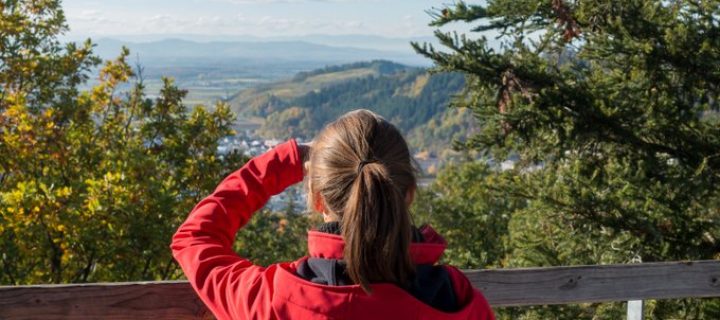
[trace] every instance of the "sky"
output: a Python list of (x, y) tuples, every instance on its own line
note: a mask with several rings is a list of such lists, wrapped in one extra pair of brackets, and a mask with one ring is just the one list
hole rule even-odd
[(345, 34), (375, 35), (401, 38), (431, 36), (434, 28), (427, 26), (431, 19), (426, 10), (433, 8), (441, 8), (446, 3), (452, 3), (452, 0), (441, 1), (435, 0), (122, 0), (64, 0), (63, 5), (70, 29), (68, 36), (73, 37), (127, 35), (172, 35), (183, 34), (276, 37), (322, 34), (336, 35)]

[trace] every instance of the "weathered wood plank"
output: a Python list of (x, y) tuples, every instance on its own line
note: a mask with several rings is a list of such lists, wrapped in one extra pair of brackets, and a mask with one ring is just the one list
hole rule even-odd
[[(691, 262), (651, 263), (642, 264), (493, 270), (465, 271), (471, 282), (485, 294), (491, 304), (496, 307), (509, 306), (559, 304), (695, 297), (720, 297), (720, 261), (697, 261)], [(74, 285), (0, 286), (0, 319), (205, 319), (211, 316), (186, 282), (142, 282), (138, 283), (105, 283)]]
[(562, 304), (577, 303), (677, 298), (688, 297), (720, 297), (720, 261), (696, 261), (694, 262), (675, 262), (620, 265), (606, 265), (542, 268), (467, 271), (466, 274), (476, 288), (482, 291), (492, 306), (508, 306)]
[(51, 285), (0, 287), (0, 319), (6, 320), (15, 319), (171, 319), (213, 319), (211, 315), (196, 295), (190, 285), (184, 281), (172, 282), (101, 283), (76, 285)]

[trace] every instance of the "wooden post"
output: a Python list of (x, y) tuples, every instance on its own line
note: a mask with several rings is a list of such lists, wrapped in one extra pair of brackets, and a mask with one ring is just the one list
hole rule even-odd
[(643, 304), (643, 300), (632, 300), (627, 302), (627, 320), (643, 320), (644, 311)]

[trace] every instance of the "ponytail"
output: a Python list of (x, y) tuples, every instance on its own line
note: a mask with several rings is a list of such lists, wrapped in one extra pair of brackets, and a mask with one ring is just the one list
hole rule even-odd
[(390, 282), (403, 287), (407, 286), (414, 272), (414, 267), (410, 258), (409, 247), (411, 240), (411, 227), (404, 193), (393, 184), (387, 168), (381, 162), (365, 162), (358, 165), (358, 174), (350, 189), (342, 220), (342, 233), (345, 240), (344, 257), (347, 264), (346, 271), (351, 280), (362, 287), (364, 291), (370, 293), (369, 283), (382, 282)]
[(311, 151), (308, 173), (308, 207), (320, 210), (328, 215), (338, 217), (341, 222), (341, 231), (345, 244), (343, 256), (346, 263), (346, 272), (350, 279), (370, 294), (370, 283), (391, 283), (407, 288), (414, 275), (415, 269), (410, 256), (411, 226), (406, 194), (416, 186), (415, 172), (407, 144), (397, 128), (379, 116), (367, 110), (358, 110), (346, 114), (327, 126), (316, 138)]

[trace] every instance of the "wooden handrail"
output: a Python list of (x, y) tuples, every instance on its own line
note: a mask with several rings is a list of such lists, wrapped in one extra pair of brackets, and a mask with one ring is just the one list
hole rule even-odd
[(655, 299), (720, 297), (720, 261), (704, 261), (670, 262), (614, 265), (603, 265), (539, 268), (466, 271), (466, 274), (476, 288), (482, 291), (493, 306), (516, 306), (562, 304)]
[[(494, 307), (636, 300), (703, 297), (720, 297), (720, 261), (693, 261), (616, 265), (602, 265), (519, 269), (469, 270), (465, 272), (474, 286), (481, 290)], [(0, 286), (0, 319), (181, 319), (207, 319), (212, 318), (186, 281), (169, 282), (146, 282), (19, 286)]]

